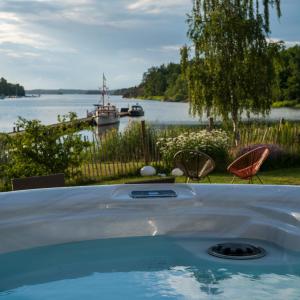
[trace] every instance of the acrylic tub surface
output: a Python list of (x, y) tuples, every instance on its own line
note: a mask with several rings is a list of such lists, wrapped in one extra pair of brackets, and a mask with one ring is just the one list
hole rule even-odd
[[(82, 187), (38, 190), (4, 193), (0, 194), (0, 254), (15, 251), (44, 246), (89, 240), (109, 238), (168, 235), (169, 236), (181, 236), (237, 238), (255, 239), (273, 243), (281, 247), (291, 250), (300, 251), (300, 187), (289, 186), (239, 185), (182, 185), (131, 185)], [(174, 190), (178, 197), (134, 199), (130, 195), (132, 191), (156, 191), (159, 190)]]
[[(299, 187), (285, 186), (225, 185), (122, 185), (116, 186), (98, 186), (25, 191), (0, 194), (0, 300), (33, 300), (130, 299), (204, 299), (215, 300), (234, 299), (295, 300), (300, 298), (300, 214)], [(206, 250), (218, 243), (234, 241), (250, 243), (266, 250), (267, 255), (257, 260), (233, 261), (210, 256)]]

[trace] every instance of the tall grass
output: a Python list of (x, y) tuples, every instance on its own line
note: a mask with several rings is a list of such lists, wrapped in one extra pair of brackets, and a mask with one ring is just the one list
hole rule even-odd
[(240, 131), (240, 136), (241, 146), (247, 146), (251, 144), (267, 144), (278, 145), (288, 152), (298, 154), (300, 155), (300, 123), (286, 123), (284, 124), (262, 125), (259, 126), (254, 124), (247, 126), (242, 127)]
[[(158, 139), (162, 138), (175, 137), (185, 132), (193, 132), (203, 130), (203, 126), (173, 126), (157, 127), (146, 124), (144, 132), (140, 123), (133, 123), (123, 132), (119, 132), (115, 130), (109, 131), (100, 138), (94, 137), (90, 146), (85, 149), (84, 160), (80, 167), (71, 171), (71, 176), (69, 184), (75, 184), (87, 182), (98, 182), (104, 180), (137, 175), (141, 167), (147, 164), (153, 165), (160, 172), (166, 173), (171, 170), (164, 161), (160, 152), (157, 146)], [(300, 166), (300, 123), (272, 124), (243, 124), (240, 129), (240, 142), (239, 147), (235, 146), (233, 136), (230, 130), (227, 131), (231, 139), (231, 144), (230, 151), (231, 155), (230, 160), (233, 159), (240, 149), (256, 144), (263, 144), (276, 145), (282, 149), (280, 156), (281, 160), (276, 162), (276, 167), (283, 167)], [(0, 151), (0, 171), (1, 165), (6, 164), (4, 146)], [(0, 177), (0, 188), (7, 180)]]

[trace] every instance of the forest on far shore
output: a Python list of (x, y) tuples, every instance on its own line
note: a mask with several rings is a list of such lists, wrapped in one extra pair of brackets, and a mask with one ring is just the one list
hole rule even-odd
[[(116, 95), (121, 95), (125, 98), (134, 98), (149, 99), (167, 101), (188, 101), (187, 83), (182, 75), (180, 64), (171, 63), (166, 65), (164, 64), (158, 67), (153, 67), (144, 73), (142, 82), (138, 86), (112, 91)], [(273, 106), (276, 107), (287, 106), (300, 108), (300, 46), (297, 45), (293, 47), (284, 49), (280, 51), (280, 62), (277, 67), (277, 79), (274, 85), (274, 94), (276, 94), (276, 99)]]
[(5, 79), (2, 77), (0, 80), (0, 96), (14, 96), (21, 97), (25, 96), (25, 91), (24, 87), (19, 84), (14, 84), (10, 83)]

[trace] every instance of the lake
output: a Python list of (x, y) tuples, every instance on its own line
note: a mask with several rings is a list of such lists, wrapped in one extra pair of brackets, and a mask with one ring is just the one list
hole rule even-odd
[[(37, 119), (41, 120), (43, 124), (49, 124), (56, 123), (58, 114), (62, 115), (72, 111), (77, 113), (78, 117), (85, 117), (87, 110), (93, 110), (93, 104), (98, 103), (99, 95), (43, 95), (39, 98), (28, 98), (8, 99), (0, 100), (0, 132), (11, 132), (15, 123), (19, 116), (29, 119)], [(146, 100), (124, 99), (120, 96), (111, 96), (111, 103), (115, 104), (118, 108), (130, 106), (138, 102), (142, 105), (145, 111), (145, 115), (144, 119), (149, 122), (156, 124), (166, 125), (171, 124), (195, 124), (199, 123), (199, 118), (194, 118), (189, 115), (189, 105), (186, 103), (179, 103), (152, 101)], [(274, 121), (283, 118), (287, 120), (296, 120), (300, 121), (300, 110), (284, 108), (273, 109), (270, 115), (265, 119)], [(120, 129), (123, 130), (129, 122), (129, 118), (121, 118)], [(204, 117), (201, 122), (205, 122), (208, 120)]]

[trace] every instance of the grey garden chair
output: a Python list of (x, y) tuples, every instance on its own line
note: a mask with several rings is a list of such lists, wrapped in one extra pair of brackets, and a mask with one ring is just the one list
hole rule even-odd
[(211, 184), (211, 181), (209, 175), (215, 168), (215, 162), (211, 157), (204, 153), (199, 151), (193, 150), (184, 150), (177, 152), (174, 156), (174, 160), (175, 166), (183, 171), (186, 178), (186, 184), (190, 180), (195, 181), (199, 181), (207, 177)]

